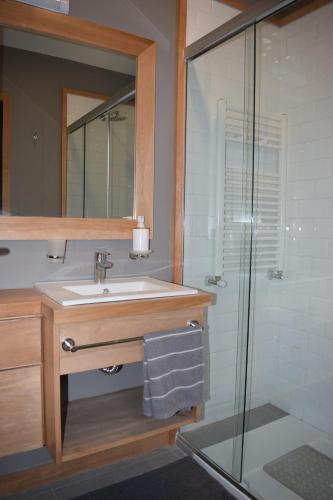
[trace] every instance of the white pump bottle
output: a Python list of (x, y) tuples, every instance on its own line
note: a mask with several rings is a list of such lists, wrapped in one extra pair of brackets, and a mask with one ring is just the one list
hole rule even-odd
[(144, 216), (138, 216), (137, 219), (137, 228), (133, 229), (133, 251), (136, 252), (145, 252), (149, 251), (149, 229), (145, 227)]

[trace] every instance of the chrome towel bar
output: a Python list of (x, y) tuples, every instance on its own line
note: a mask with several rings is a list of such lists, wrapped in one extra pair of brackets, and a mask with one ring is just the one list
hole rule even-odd
[[(81, 350), (99, 347), (110, 346), (125, 343), (133, 342), (143, 340), (143, 336), (134, 337), (130, 338), (114, 340), (96, 343), (86, 344), (76, 346), (74, 339), (70, 338), (63, 340), (61, 345), (63, 350), (68, 352), (72, 352), (74, 353)], [(187, 322), (186, 326), (194, 327), (199, 326), (199, 322), (195, 320), (191, 320)]]

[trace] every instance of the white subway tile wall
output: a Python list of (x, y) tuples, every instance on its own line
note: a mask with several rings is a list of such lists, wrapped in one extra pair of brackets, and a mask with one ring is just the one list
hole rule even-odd
[[(288, 141), (286, 187), (285, 244), (283, 264), (286, 279), (282, 282), (271, 282), (265, 286), (272, 289), (268, 296), (268, 306), (276, 309), (271, 321), (277, 332), (270, 383), (272, 390), (270, 402), (328, 433), (333, 433), (333, 290), (331, 286), (333, 269), (333, 188), (333, 5), (329, 4), (279, 29), (271, 23), (265, 23), (260, 30), (261, 74), (260, 79), (261, 109), (267, 110), (269, 100), (275, 103), (276, 110), (288, 116)], [(257, 287), (255, 300), (256, 309), (262, 305), (259, 296), (263, 291)], [(272, 67), (277, 68), (273, 76)], [(258, 336), (255, 329), (254, 339)]]

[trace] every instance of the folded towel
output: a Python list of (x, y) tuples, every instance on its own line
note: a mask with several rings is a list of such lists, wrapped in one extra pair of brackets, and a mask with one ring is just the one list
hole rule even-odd
[(148, 334), (144, 336), (144, 361), (143, 365), (144, 381), (143, 409), (144, 415), (161, 419), (170, 417), (180, 410), (199, 404), (203, 399), (203, 357), (202, 330), (200, 326)]

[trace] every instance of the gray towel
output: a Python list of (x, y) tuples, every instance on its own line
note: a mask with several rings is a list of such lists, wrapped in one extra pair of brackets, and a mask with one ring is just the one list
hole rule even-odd
[(144, 380), (143, 409), (144, 415), (161, 419), (170, 417), (180, 410), (199, 404), (203, 399), (203, 360), (202, 327), (187, 327), (181, 330), (172, 330), (144, 335), (144, 359), (143, 368)]

